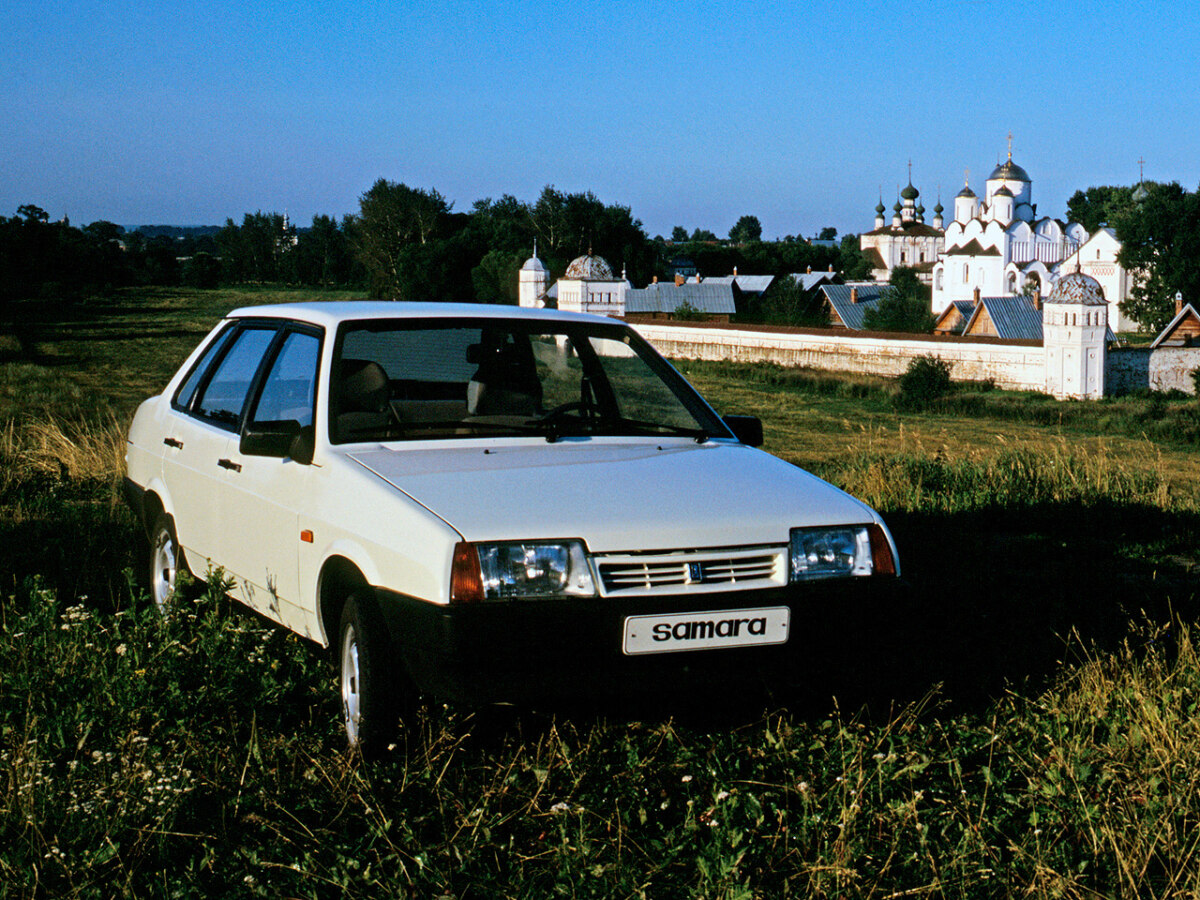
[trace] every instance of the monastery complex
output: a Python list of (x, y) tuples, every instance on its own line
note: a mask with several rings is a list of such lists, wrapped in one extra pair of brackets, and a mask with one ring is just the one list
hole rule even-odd
[[(820, 291), (831, 320), (829, 329), (764, 329), (751, 325), (730, 325), (739, 297), (762, 294), (772, 277), (738, 275), (703, 278), (697, 273), (637, 289), (591, 252), (574, 260), (554, 286), (535, 249), (518, 274), (521, 306), (544, 306), (628, 318), (668, 356), (755, 361), (897, 375), (916, 357), (934, 355), (951, 363), (953, 378), (990, 381), (1002, 387), (1042, 391), (1060, 399), (1092, 399), (1141, 388), (1195, 392), (1192, 374), (1200, 365), (1200, 314), (1177, 296), (1175, 318), (1149, 347), (1121, 347), (1116, 334), (1138, 328), (1120, 309), (1133, 281), (1117, 260), (1121, 245), (1113, 229), (1103, 226), (1091, 234), (1081, 225), (1038, 215), (1029, 174), (1012, 160), (1011, 146), (1006, 160), (990, 172), (981, 198), (967, 182), (953, 199), (953, 217), (947, 222), (940, 196), (929, 223), (910, 173), (887, 222), (881, 197), (872, 230), (860, 235), (861, 250), (872, 264), (873, 282), (846, 283), (834, 272), (789, 275), (807, 290)], [(869, 334), (863, 331), (865, 314), (891, 290), (886, 283), (897, 267), (911, 267), (931, 290), (936, 332), (929, 335)], [(702, 325), (672, 319), (704, 319)]]

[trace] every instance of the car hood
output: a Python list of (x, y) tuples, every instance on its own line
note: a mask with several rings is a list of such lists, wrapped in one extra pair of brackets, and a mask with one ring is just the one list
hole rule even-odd
[(866, 505), (803, 470), (757, 449), (721, 442), (564, 440), (556, 443), (498, 442), (488, 446), (382, 449), (350, 453), (351, 458), (433, 512), (471, 541), (565, 538), (582, 538), (593, 552), (678, 549), (786, 543), (791, 527), (827, 524), (860, 524), (879, 520)]

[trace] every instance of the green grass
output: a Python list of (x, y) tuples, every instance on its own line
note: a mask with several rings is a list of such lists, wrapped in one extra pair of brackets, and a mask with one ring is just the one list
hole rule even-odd
[[(20, 333), (0, 334), (0, 398), (9, 419), (0, 446), (0, 898), (51, 897), (963, 897), (1186, 897), (1200, 893), (1199, 663), (1195, 640), (1199, 481), (1187, 438), (1168, 439), (1111, 426), (1112, 404), (1063, 404), (1001, 392), (917, 413), (896, 409), (894, 381), (682, 363), (721, 411), (761, 414), (772, 451), (809, 466), (885, 511), (916, 594), (902, 609), (813, 610), (814, 649), (803, 688), (697, 708), (672, 699), (619, 708), (495, 711), (429, 705), (386, 760), (368, 765), (347, 755), (338, 729), (333, 666), (320, 649), (252, 617), (223, 599), (218, 575), (168, 623), (153, 615), (131, 572), (142, 568), (143, 539), (117, 497), (123, 425), (141, 397), (157, 389), (203, 333), (233, 305), (279, 298), (268, 292), (127, 292), (67, 309), (57, 324), (48, 308), (25, 308)], [(1185, 401), (1130, 398), (1121, 421)]]

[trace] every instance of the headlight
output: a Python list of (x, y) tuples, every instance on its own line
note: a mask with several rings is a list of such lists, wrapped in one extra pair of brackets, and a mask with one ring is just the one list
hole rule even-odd
[(790, 538), (790, 573), (792, 582), (825, 578), (863, 576), (878, 574), (895, 574), (896, 570), (889, 543), (883, 530), (877, 523), (872, 525), (793, 529)]
[(478, 544), (460, 543), (455, 550), (451, 583), (451, 601), (456, 603), (501, 600), (546, 599), (571, 596), (594, 596), (596, 592), (586, 553), (581, 541), (530, 541)]

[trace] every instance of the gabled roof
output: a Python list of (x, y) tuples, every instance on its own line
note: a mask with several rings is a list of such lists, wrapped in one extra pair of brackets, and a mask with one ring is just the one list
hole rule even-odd
[(961, 333), (968, 334), (984, 318), (990, 321), (997, 336), (1002, 339), (1033, 340), (1043, 340), (1042, 321), (1042, 312), (1035, 307), (1031, 299), (1021, 295), (1015, 296), (982, 297), (975, 307)]
[(756, 293), (760, 294), (766, 291), (774, 280), (774, 276), (770, 275), (742, 275), (737, 275), (735, 283), (740, 290), (746, 293)]
[(1193, 338), (1200, 334), (1200, 313), (1199, 315), (1189, 302), (1182, 309), (1153, 341), (1151, 345), (1151, 350), (1162, 345), (1172, 343), (1176, 340), (1181, 342), (1189, 338)]
[[(863, 320), (867, 309), (874, 308), (885, 295), (893, 289), (888, 284), (855, 282), (851, 284), (819, 286), (821, 293), (830, 304), (837, 316), (846, 327), (852, 330), (863, 330), (864, 326)], [(851, 291), (856, 291), (857, 302), (851, 302)]]
[(732, 285), (708, 282), (702, 283), (688, 282), (682, 285), (670, 283), (654, 283), (643, 289), (630, 289), (625, 292), (625, 312), (631, 314), (673, 313), (685, 302), (699, 312), (711, 315), (733, 315), (736, 311)]
[(733, 285), (745, 293), (761, 294), (768, 288), (774, 279), (773, 275), (748, 275), (739, 274), (735, 275), (704, 277), (702, 283)]
[(969, 300), (957, 300), (951, 302), (935, 320), (934, 331), (939, 332), (957, 334), (962, 334), (967, 323), (974, 310), (974, 302)]
[(1000, 256), (1001, 254), (999, 250), (995, 248), (984, 248), (975, 237), (965, 245), (952, 247), (945, 251), (946, 255), (995, 256)]
[(823, 284), (834, 284), (840, 282), (841, 276), (835, 272), (822, 271), (818, 272), (792, 273), (784, 277), (789, 277), (799, 284), (806, 291), (811, 290)]
[(944, 230), (923, 223), (911, 222), (900, 226), (886, 225), (865, 233), (868, 235), (897, 235), (913, 237), (940, 237), (944, 234)]
[(871, 265), (873, 269), (887, 270), (887, 266), (886, 262), (883, 258), (878, 249), (874, 247), (869, 247), (862, 251), (862, 255)]

